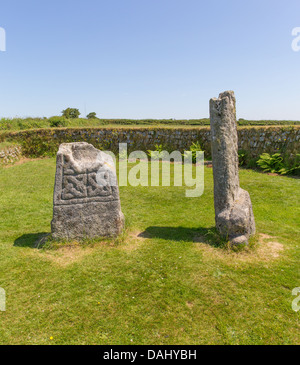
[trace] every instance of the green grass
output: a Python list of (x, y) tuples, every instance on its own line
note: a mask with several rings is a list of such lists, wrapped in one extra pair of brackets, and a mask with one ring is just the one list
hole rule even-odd
[(6, 312), (0, 312), (0, 344), (252, 344), (300, 344), (299, 331), (299, 313), (292, 311), (292, 289), (299, 286), (299, 180), (286, 177), (272, 176), (248, 170), (240, 170), (241, 186), (251, 194), (258, 233), (268, 234), (263, 241), (258, 234), (254, 241), (261, 241), (247, 251), (235, 252), (220, 247), (214, 229), (212, 169), (205, 168), (205, 192), (200, 198), (185, 198), (185, 187), (120, 187), (122, 209), (126, 217), (127, 231), (120, 240), (79, 245), (74, 243), (67, 246), (47, 245), (41, 249), (34, 248), (35, 242), (45, 233), (49, 233), (52, 214), (52, 199), (55, 169), (55, 158), (32, 161), (0, 169), (0, 286), (6, 290), (7, 304)]
[[(209, 118), (195, 119), (183, 119), (179, 120), (173, 119), (102, 119), (96, 118), (92, 119), (78, 118), (66, 120), (66, 127), (72, 128), (76, 127), (80, 128), (95, 127), (100, 127), (104, 126), (111, 127), (117, 127), (126, 126), (135, 127), (133, 126), (142, 127), (162, 127), (168, 126), (172, 127), (209, 126), (210, 122)], [(0, 133), (7, 131), (13, 131), (33, 129), (50, 128), (51, 126), (51, 118), (2, 118), (0, 121)], [(240, 126), (264, 126), (287, 125), (293, 126), (294, 125), (300, 125), (300, 121), (276, 120), (251, 120), (239, 119), (236, 123)]]

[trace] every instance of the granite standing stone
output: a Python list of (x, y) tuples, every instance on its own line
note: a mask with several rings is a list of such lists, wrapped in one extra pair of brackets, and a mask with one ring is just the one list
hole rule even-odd
[(110, 236), (116, 236), (120, 234), (124, 225), (124, 217), (121, 210), (118, 186), (114, 162), (111, 156), (103, 152), (98, 150), (91, 145), (85, 142), (77, 142), (75, 143), (65, 143), (60, 145), (57, 155), (54, 196), (53, 219), (51, 223), (52, 236), (56, 239), (79, 239)]
[(210, 114), (211, 134), (212, 152), (214, 187), (214, 196), (215, 218), (217, 228), (221, 235), (228, 238), (233, 244), (248, 244), (248, 238), (255, 233), (255, 224), (251, 201), (250, 197), (248, 192), (240, 188), (239, 183), (238, 160), (238, 144), (236, 114), (236, 101), (233, 91), (227, 91), (220, 94), (218, 98), (212, 98), (210, 101)]

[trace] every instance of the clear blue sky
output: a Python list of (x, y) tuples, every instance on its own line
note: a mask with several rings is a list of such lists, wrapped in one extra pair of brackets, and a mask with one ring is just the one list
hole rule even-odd
[(208, 103), (210, 98), (225, 90), (232, 89), (236, 93), (238, 118), (253, 119), (285, 119), (300, 120), (300, 52), (293, 52), (291, 45), (293, 38), (291, 32), (294, 27), (300, 27), (300, 0), (216, 0), (212, 1), (192, 0), (9, 0), (0, 2), (0, 26), (6, 30), (7, 52), (0, 52), (0, 117), (60, 115), (61, 110), (69, 106), (79, 108), (82, 114), (94, 111), (101, 118), (195, 118), (208, 117)]

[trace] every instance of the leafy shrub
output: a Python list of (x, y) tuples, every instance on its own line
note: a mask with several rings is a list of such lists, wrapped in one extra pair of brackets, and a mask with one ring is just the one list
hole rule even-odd
[(300, 175), (300, 154), (296, 154), (295, 158), (294, 158), (291, 163), (291, 160), (288, 164), (288, 166), (289, 172), (287, 173), (291, 174)]
[(15, 118), (11, 119), (3, 118), (0, 121), (0, 130), (24, 130), (36, 128), (48, 128), (49, 126), (47, 119), (39, 118)]
[(65, 117), (61, 116), (54, 116), (50, 118), (49, 117), (49, 121), (50, 127), (63, 127), (67, 126), (68, 122), (68, 121)]
[(157, 160), (161, 158), (163, 160), (165, 156), (166, 153), (167, 155), (167, 151), (165, 151), (163, 145), (159, 145), (157, 144), (153, 147), (155, 147), (155, 150), (147, 150), (148, 154), (148, 156), (154, 160)]
[(162, 159), (160, 160), (165, 160), (169, 161), (170, 157), (169, 153), (166, 147), (162, 147), (164, 146), (161, 144), (159, 145), (157, 144), (153, 147), (155, 147), (155, 150), (147, 150), (148, 156), (153, 160), (157, 160)]
[(266, 172), (277, 173), (282, 175), (289, 174), (290, 174), (296, 171), (295, 170), (299, 169), (299, 165), (295, 165), (294, 167), (290, 167), (286, 164), (284, 163), (283, 158), (280, 153), (276, 153), (272, 155), (268, 153), (263, 153), (257, 162), (257, 165)]
[(245, 150), (242, 149), (238, 151), (239, 165), (241, 166), (245, 166), (247, 162), (248, 154), (249, 153)]
[(198, 140), (197, 142), (193, 142), (191, 146), (189, 151), (185, 151), (183, 155), (183, 157), (188, 158), (192, 153), (192, 163), (196, 163), (197, 150), (198, 151), (202, 151), (201, 146)]

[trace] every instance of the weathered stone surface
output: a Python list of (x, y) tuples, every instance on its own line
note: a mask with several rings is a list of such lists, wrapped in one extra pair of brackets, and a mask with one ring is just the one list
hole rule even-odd
[(20, 146), (13, 146), (0, 151), (0, 165), (3, 164), (3, 165), (7, 164), (12, 163), (20, 159), (22, 152), (22, 150)]
[(65, 143), (60, 145), (57, 155), (56, 175), (55, 180), (54, 196), (53, 219), (51, 223), (52, 236), (56, 239), (79, 239), (110, 236), (115, 236), (121, 233), (124, 225), (124, 217), (121, 211), (118, 186), (117, 181), (114, 162), (111, 156), (103, 152), (98, 150), (91, 145), (85, 142), (78, 142), (74, 143)]
[(235, 101), (234, 91), (227, 91), (220, 94), (218, 98), (214, 98), (210, 100), (210, 114), (212, 153), (214, 184), (214, 196), (215, 218), (217, 229), (224, 237), (228, 237), (233, 244), (247, 244), (249, 236), (255, 233), (255, 224), (251, 201), (248, 192), (240, 188), (239, 183), (238, 160), (238, 144)]

